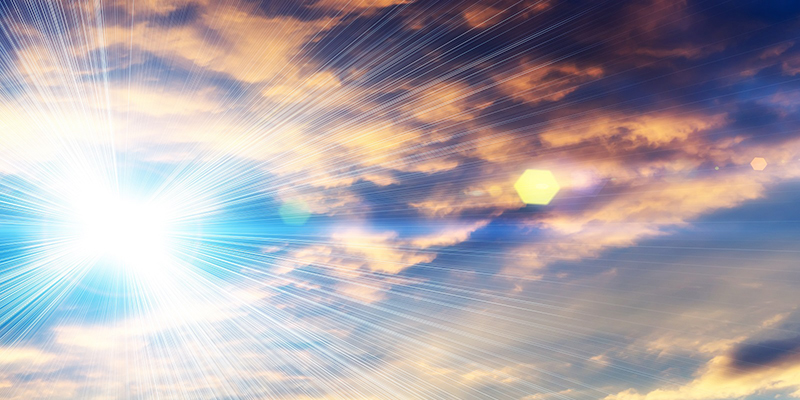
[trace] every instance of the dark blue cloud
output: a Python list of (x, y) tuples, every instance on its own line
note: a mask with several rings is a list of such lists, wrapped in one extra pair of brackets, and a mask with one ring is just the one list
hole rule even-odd
[(769, 340), (757, 343), (752, 343), (743, 345), (735, 350), (732, 355), (732, 359), (733, 365), (740, 369), (747, 370), (760, 367), (764, 367), (780, 363), (800, 356), (800, 336), (790, 338), (775, 340)]

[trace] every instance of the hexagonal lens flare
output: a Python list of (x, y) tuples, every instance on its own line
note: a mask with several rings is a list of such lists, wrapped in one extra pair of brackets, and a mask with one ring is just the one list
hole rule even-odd
[(561, 188), (550, 170), (542, 170), (528, 169), (522, 175), (513, 186), (525, 204), (548, 205)]
[(759, 157), (755, 157), (751, 162), (750, 164), (753, 169), (759, 171), (764, 170), (767, 165), (765, 158)]

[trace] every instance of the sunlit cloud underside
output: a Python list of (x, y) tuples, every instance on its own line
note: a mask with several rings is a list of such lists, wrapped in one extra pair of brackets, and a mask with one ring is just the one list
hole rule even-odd
[(0, 399), (507, 399), (690, 400), (800, 398), (799, 224), (800, 218), (800, 5), (786, 1), (532, 1), (316, 0), (312, 1), (204, 0), (0, 1)]

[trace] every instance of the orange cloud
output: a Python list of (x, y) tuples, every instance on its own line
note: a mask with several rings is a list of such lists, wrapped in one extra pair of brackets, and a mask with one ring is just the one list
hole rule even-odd
[[(674, 142), (684, 142), (690, 139), (703, 142), (704, 138), (695, 136), (702, 135), (703, 131), (722, 125), (725, 115), (707, 116), (684, 116), (676, 117), (668, 115), (650, 115), (639, 117), (603, 117), (592, 119), (573, 128), (558, 129), (549, 130), (541, 135), (542, 139), (552, 146), (567, 146), (595, 140), (617, 151), (634, 150), (636, 146), (664, 146)], [(613, 139), (614, 143), (607, 143)]]
[(526, 62), (514, 70), (497, 77), (500, 83), (500, 89), (512, 98), (532, 103), (547, 101), (558, 101), (579, 88), (581, 84), (601, 78), (604, 74), (603, 68), (597, 66), (581, 67), (567, 63), (545, 64), (538, 64), (531, 62)]

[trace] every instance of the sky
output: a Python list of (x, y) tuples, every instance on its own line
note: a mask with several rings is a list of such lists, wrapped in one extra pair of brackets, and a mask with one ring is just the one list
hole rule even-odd
[(11, 0), (0, 2), (0, 399), (290, 399), (751, 400), (800, 398), (800, 127), (800, 4), (794, 1), (604, 0), (277, 0)]

